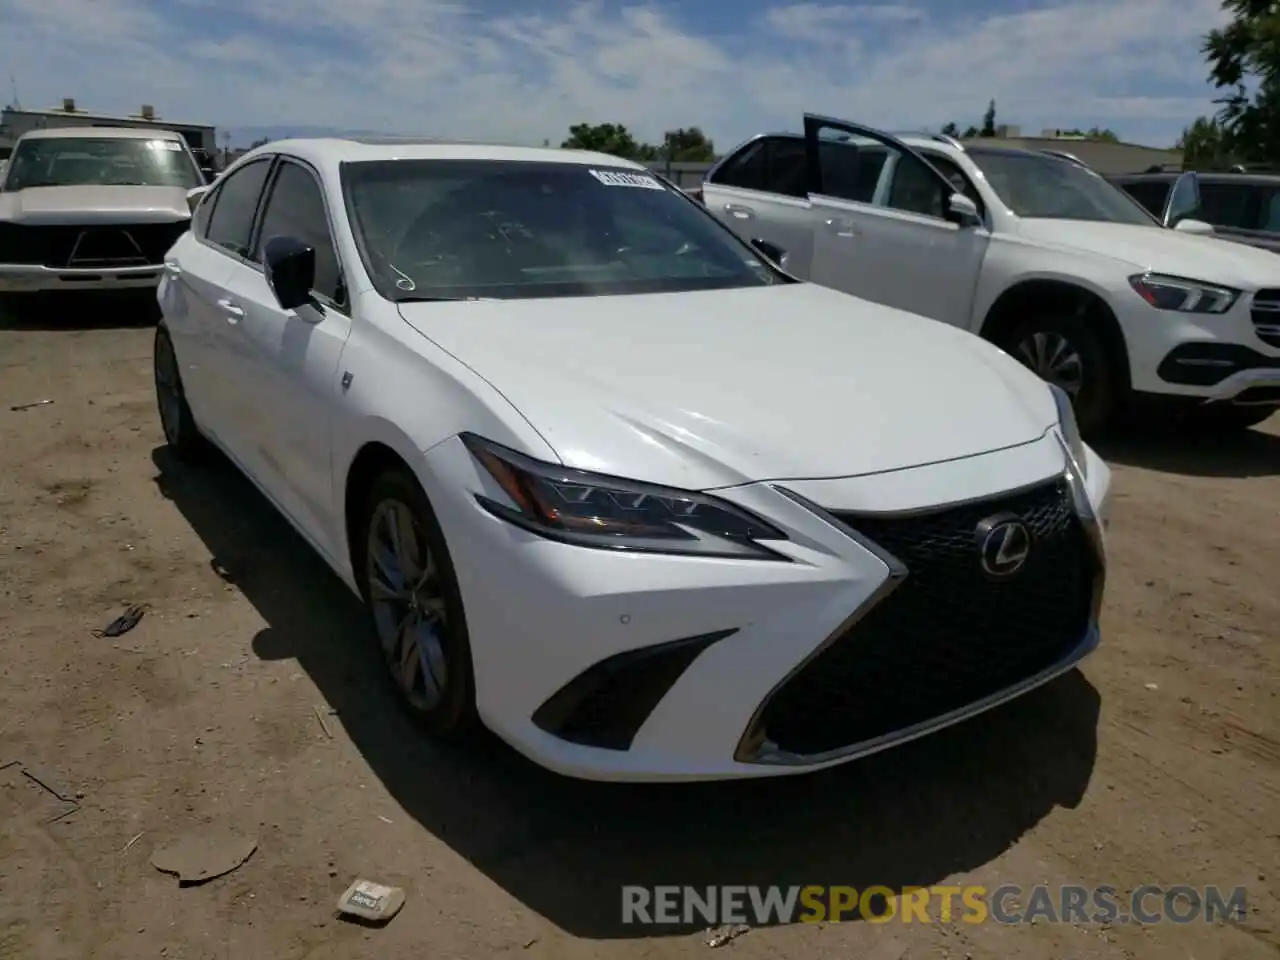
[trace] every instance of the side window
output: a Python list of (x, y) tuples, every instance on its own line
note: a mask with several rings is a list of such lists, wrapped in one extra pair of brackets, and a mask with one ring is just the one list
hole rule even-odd
[(1249, 204), (1253, 188), (1245, 184), (1233, 183), (1209, 183), (1201, 182), (1199, 186), (1201, 199), (1201, 206), (1197, 216), (1215, 226), (1231, 228), (1247, 228), (1249, 224)]
[(265, 158), (254, 161), (235, 171), (220, 184), (209, 215), (205, 235), (208, 241), (238, 256), (247, 257), (255, 214), (271, 161)]
[(835, 198), (870, 204), (874, 202), (881, 174), (890, 156), (887, 148), (875, 141), (865, 140), (858, 146), (846, 141), (820, 140), (818, 146), (818, 156), (822, 180), (822, 193)]
[(931, 151), (927, 151), (922, 153), (938, 171), (943, 174), (957, 192), (964, 194), (978, 206), (980, 212), (984, 212), (984, 205), (981, 196), (972, 182), (959, 166), (950, 159), (946, 157)]
[(286, 161), (281, 163), (266, 204), (257, 248), (252, 259), (261, 261), (261, 248), (274, 236), (289, 236), (314, 248), (316, 255), (316, 271), (314, 292), (341, 306), (345, 301), (341, 273), (320, 184), (312, 173), (298, 164)]
[(210, 190), (197, 207), (192, 216), (191, 230), (199, 237), (206, 237), (211, 213), (216, 202), (218, 190)]
[(883, 204), (889, 208), (942, 219), (944, 215), (944, 188), (932, 170), (913, 155), (894, 151), (894, 165), (887, 198)]
[(765, 151), (766, 140), (757, 140), (744, 148), (718, 169), (710, 182), (725, 186), (756, 190), (765, 190), (766, 175), (767, 171)]
[(1260, 198), (1258, 217), (1256, 229), (1267, 232), (1280, 233), (1280, 188), (1259, 188)]
[(772, 138), (765, 143), (766, 172), (764, 189), (777, 194), (800, 198), (806, 197), (808, 193), (808, 166), (804, 141), (797, 138)]
[(1118, 185), (1149, 212), (1158, 218), (1162, 216), (1168, 197), (1171, 183), (1165, 181), (1148, 180), (1123, 182)]

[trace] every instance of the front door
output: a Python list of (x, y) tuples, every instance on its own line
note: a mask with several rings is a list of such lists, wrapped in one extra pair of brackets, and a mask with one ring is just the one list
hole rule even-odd
[[(243, 315), (239, 325), (243, 343), (245, 399), (256, 414), (252, 423), (243, 424), (251, 439), (251, 458), (261, 483), (320, 549), (332, 554), (343, 541), (343, 532), (334, 525), (343, 512), (336, 505), (332, 483), (331, 432), (335, 408), (342, 394), (340, 358), (352, 328), (347, 295), (320, 180), (312, 170), (298, 162), (282, 158), (273, 176), (251, 256), (256, 268), (240, 267), (230, 287)], [(279, 306), (265, 276), (262, 253), (267, 241), (276, 236), (290, 236), (316, 250), (314, 302), (290, 311)]]
[(840, 121), (806, 115), (805, 130), (809, 166), (813, 257), (810, 280), (863, 298), (967, 328), (977, 281), (990, 237), (986, 224), (950, 212), (953, 185), (914, 150), (887, 134)]

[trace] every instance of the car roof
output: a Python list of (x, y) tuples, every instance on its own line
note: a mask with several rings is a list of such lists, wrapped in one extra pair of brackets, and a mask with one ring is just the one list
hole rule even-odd
[(76, 127), (57, 127), (37, 129), (24, 133), (20, 139), (24, 140), (35, 139), (130, 139), (153, 140), (158, 139), (182, 141), (183, 137), (175, 131), (162, 129), (83, 126)]
[(329, 138), (298, 138), (273, 141), (246, 153), (238, 163), (262, 155), (287, 154), (334, 173), (342, 163), (387, 160), (483, 160), (566, 163), (648, 171), (641, 163), (598, 152), (422, 137), (333, 137)]

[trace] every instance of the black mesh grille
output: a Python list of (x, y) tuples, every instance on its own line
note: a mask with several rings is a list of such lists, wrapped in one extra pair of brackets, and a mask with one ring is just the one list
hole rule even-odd
[[(767, 704), (755, 728), (785, 751), (806, 755), (844, 748), (926, 722), (1004, 690), (1058, 662), (1085, 637), (1091, 614), (1095, 561), (1085, 532), (1075, 513), (1068, 485), (1062, 480), (1021, 493), (923, 515), (894, 518), (837, 514), (841, 520), (897, 557), (909, 571), (895, 591), (797, 673)], [(1021, 519), (1032, 533), (1031, 551), (1022, 570), (1005, 580), (993, 580), (983, 573), (976, 529), (983, 520), (1008, 511)]]
[(57, 268), (98, 268), (159, 265), (170, 247), (189, 226), (189, 220), (167, 222), (118, 225), (56, 225), (0, 224), (0, 262), (41, 265)]
[(1280, 347), (1280, 289), (1262, 289), (1255, 294), (1251, 312), (1251, 317), (1257, 334), (1262, 341), (1272, 346)]

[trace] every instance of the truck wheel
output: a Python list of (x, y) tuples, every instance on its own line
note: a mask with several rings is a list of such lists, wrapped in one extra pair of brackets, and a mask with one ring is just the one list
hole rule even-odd
[(1045, 380), (1062, 388), (1071, 398), (1081, 433), (1087, 436), (1097, 434), (1109, 424), (1116, 406), (1118, 389), (1117, 364), (1102, 340), (1084, 317), (1071, 312), (1050, 310), (1041, 316), (1017, 323), (996, 340), (999, 346)]

